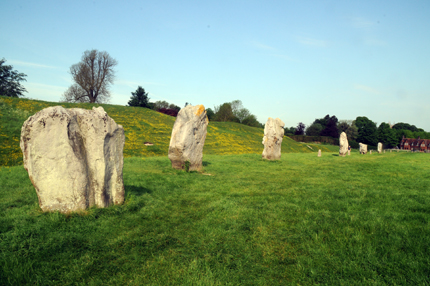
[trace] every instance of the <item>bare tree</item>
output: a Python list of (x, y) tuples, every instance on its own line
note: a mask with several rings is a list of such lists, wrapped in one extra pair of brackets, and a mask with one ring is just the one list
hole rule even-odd
[(70, 67), (70, 72), (75, 83), (63, 94), (62, 101), (71, 102), (76, 102), (105, 103), (109, 101), (110, 97), (109, 87), (113, 82), (115, 75), (114, 67), (117, 65), (117, 61), (110, 56), (106, 51), (100, 52), (96, 50), (88, 50), (83, 53), (81, 62), (75, 64)]

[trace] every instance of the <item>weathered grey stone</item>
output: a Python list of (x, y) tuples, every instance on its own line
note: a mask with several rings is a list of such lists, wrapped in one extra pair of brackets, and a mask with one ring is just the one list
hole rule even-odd
[(383, 145), (381, 142), (378, 142), (377, 147), (377, 151), (380, 155), (382, 153)]
[(201, 170), (202, 164), (203, 148), (207, 132), (208, 120), (204, 105), (199, 105), (193, 106), (189, 105), (180, 110), (177, 116), (172, 132), (168, 154), (168, 156), (171, 161), (172, 167), (176, 169), (183, 169), (187, 161), (190, 163), (189, 170)]
[(92, 206), (106, 207), (112, 204), (120, 204), (124, 202), (123, 167), (124, 128), (108, 116), (102, 107), (95, 108), (88, 110), (75, 108), (71, 109), (66, 109), (60, 106), (46, 108), (27, 119), (22, 126), (20, 146), (23, 153), (24, 168), (28, 171), (29, 177), (35, 188), (39, 199), (39, 205), (43, 211), (55, 211), (66, 212), (84, 210)]
[(371, 149), (369, 153), (372, 154), (372, 150)]
[(268, 118), (264, 130), (264, 135), (262, 143), (264, 145), (264, 149), (262, 155), (262, 159), (273, 160), (279, 160), (281, 157), (281, 146), (284, 134), (284, 123), (278, 118), (274, 119), (272, 118)]
[(318, 152), (318, 157), (321, 157), (322, 153), (321, 155), (321, 149), (319, 149)]
[(362, 143), (359, 143), (359, 150), (360, 154), (366, 154), (367, 152), (367, 145)]
[(349, 145), (348, 143), (347, 136), (345, 132), (343, 132), (340, 134), (339, 141), (339, 155), (341, 156), (345, 156), (347, 154)]

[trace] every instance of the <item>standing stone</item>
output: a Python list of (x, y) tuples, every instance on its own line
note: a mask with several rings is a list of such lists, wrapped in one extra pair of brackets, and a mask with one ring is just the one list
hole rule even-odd
[(383, 153), (384, 153), (385, 155), (386, 151), (385, 149)]
[(175, 121), (172, 132), (168, 154), (168, 157), (171, 161), (172, 167), (176, 169), (184, 169), (187, 161), (189, 162), (189, 170), (192, 171), (194, 170), (199, 171), (202, 167), (203, 148), (207, 132), (208, 120), (204, 105), (197, 105), (195, 106), (189, 105), (180, 110)]
[(362, 143), (359, 143), (359, 150), (360, 154), (366, 154), (367, 152), (367, 145)]
[(281, 156), (281, 146), (284, 134), (284, 123), (278, 118), (274, 119), (269, 117), (266, 123), (264, 131), (264, 135), (262, 143), (264, 145), (264, 149), (262, 155), (262, 159), (273, 160), (279, 160)]
[(340, 134), (339, 141), (339, 155), (341, 156), (345, 156), (347, 154), (349, 145), (348, 143), (347, 136), (345, 132), (343, 132)]
[(124, 202), (123, 167), (123, 151), (125, 139), (123, 127), (110, 118), (102, 107), (95, 108), (88, 110), (76, 108), (66, 109), (60, 106), (46, 108), (27, 119), (22, 126), (20, 146), (23, 153), (24, 167), (28, 172), (31, 181), (37, 192), (40, 207), (44, 211), (54, 211), (67, 212), (83, 210), (93, 206), (104, 207), (114, 204), (120, 204)]
[(369, 153), (372, 154), (372, 150), (371, 149)]
[(382, 153), (383, 145), (381, 142), (378, 142), (377, 147), (377, 151), (380, 155)]
[(350, 155), (350, 151), (351, 152), (348, 148), (348, 155)]
[(318, 157), (321, 157), (321, 149), (319, 149), (318, 152)]
[(390, 149), (390, 153), (392, 153), (392, 149)]

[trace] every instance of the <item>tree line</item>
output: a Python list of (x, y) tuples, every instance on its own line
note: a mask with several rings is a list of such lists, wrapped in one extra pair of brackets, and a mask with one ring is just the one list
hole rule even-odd
[(376, 146), (378, 142), (383, 143), (386, 148), (393, 148), (398, 146), (403, 136), (407, 138), (415, 138), (430, 139), (430, 132), (426, 132), (422, 129), (407, 123), (397, 123), (391, 126), (389, 123), (383, 122), (378, 126), (375, 122), (364, 116), (360, 116), (353, 120), (338, 120), (336, 116), (326, 115), (324, 118), (315, 119), (313, 123), (307, 127), (301, 122), (295, 127), (286, 128), (285, 133), (287, 135), (325, 136), (329, 137), (338, 138), (341, 132), (345, 132), (347, 136), (348, 141), (352, 148), (358, 148), (358, 143), (363, 143), (372, 146)]
[[(307, 128), (301, 121), (297, 127), (285, 128), (285, 135), (323, 136), (327, 137), (338, 138), (341, 131), (346, 133), (351, 147), (358, 148), (358, 141), (375, 147), (379, 141), (389, 148), (397, 146), (400, 142), (403, 136), (407, 138), (415, 138), (430, 139), (430, 132), (426, 132), (422, 129), (407, 123), (398, 123), (393, 125), (383, 122), (377, 127), (376, 123), (364, 116), (360, 116), (353, 120), (338, 120), (336, 116), (325, 115), (327, 116), (317, 119)], [(84, 52), (79, 63), (73, 64), (70, 68), (70, 73), (74, 82), (64, 93), (60, 101), (74, 102), (107, 103), (110, 98), (110, 87), (113, 83), (115, 76), (114, 67), (119, 63), (106, 52), (93, 49)], [(239, 99), (210, 108), (206, 109), (209, 120), (224, 122), (235, 122), (255, 127), (263, 128), (264, 124), (258, 122), (256, 116), (243, 106)], [(15, 97), (24, 96), (25, 89), (20, 82), (25, 80), (26, 75), (17, 71), (10, 65), (5, 65), (6, 59), (0, 59), (0, 95)], [(149, 108), (176, 117), (181, 108), (177, 105), (162, 101), (150, 102), (148, 93), (139, 85), (137, 90), (133, 92), (128, 105)]]

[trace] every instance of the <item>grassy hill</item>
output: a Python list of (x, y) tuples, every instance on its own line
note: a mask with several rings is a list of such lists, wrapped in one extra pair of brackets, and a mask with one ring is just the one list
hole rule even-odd
[[(19, 146), (21, 128), (24, 121), (30, 116), (47, 107), (60, 105), (66, 108), (81, 108), (90, 109), (94, 106), (102, 106), (109, 116), (124, 127), (126, 138), (124, 152), (124, 157), (141, 156), (167, 156), (171, 133), (176, 118), (144, 108), (102, 104), (80, 104), (49, 102), (0, 96), (0, 166), (10, 166), (22, 164), (22, 153)], [(205, 143), (204, 154), (236, 154), (263, 153), (262, 139), (264, 131), (260, 128), (251, 127), (236, 123), (228, 122), (210, 122)], [(317, 152), (319, 148), (324, 152), (337, 152), (338, 148), (334, 146), (307, 144), (297, 142), (285, 136), (281, 147), (283, 153), (302, 153)], [(145, 141), (153, 142), (154, 146), (144, 146)]]

